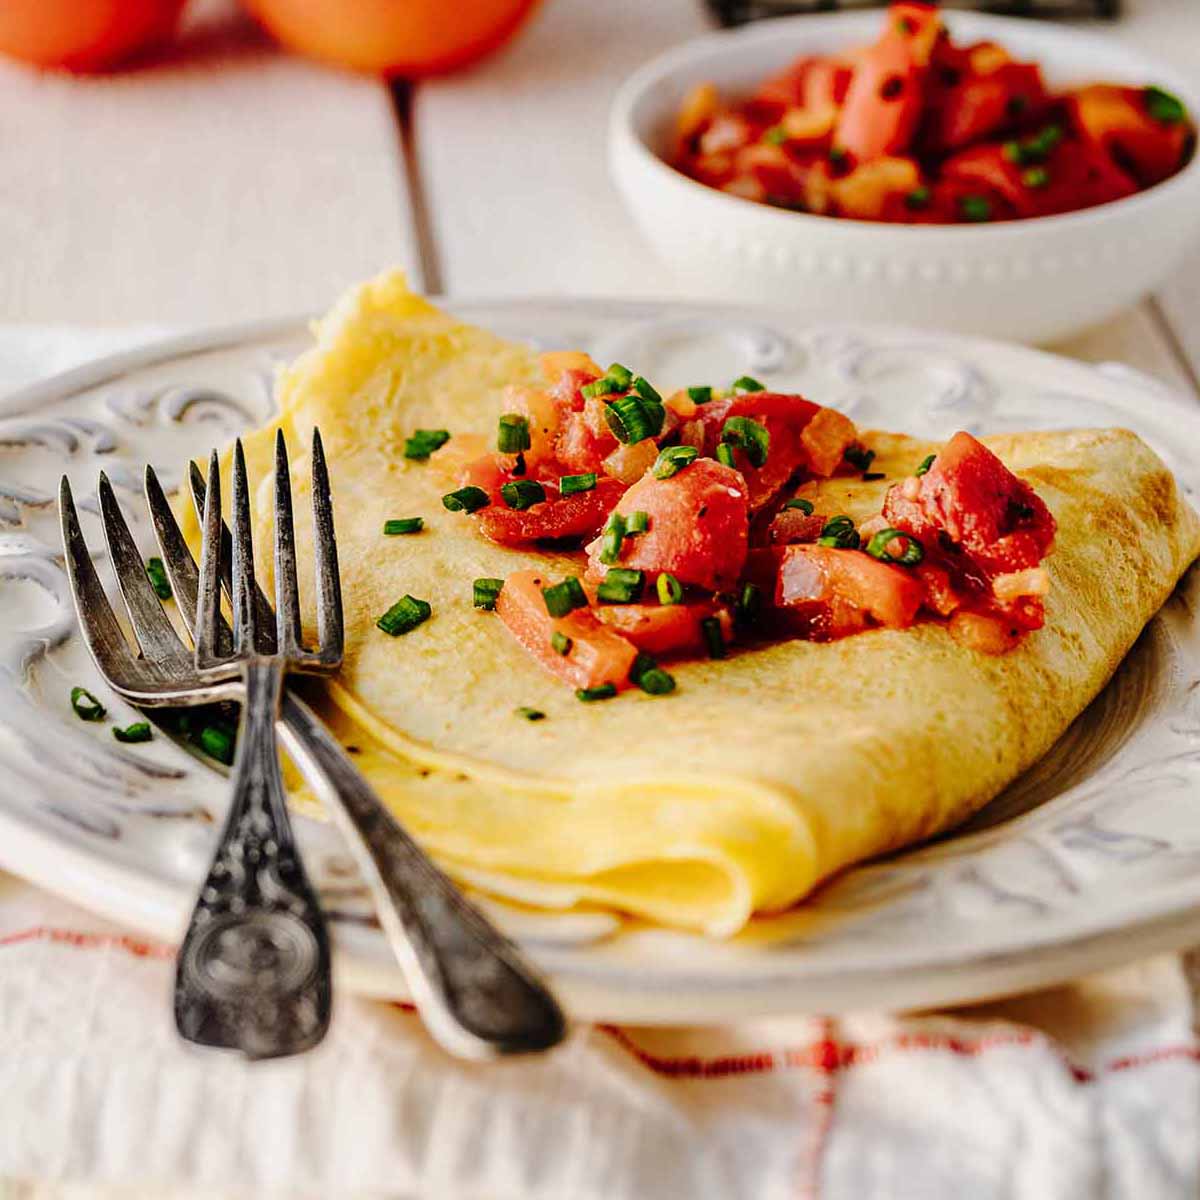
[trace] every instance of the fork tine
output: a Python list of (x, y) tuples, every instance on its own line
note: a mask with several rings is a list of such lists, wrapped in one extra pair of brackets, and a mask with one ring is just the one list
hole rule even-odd
[[(275, 615), (262, 589), (256, 585), (254, 592), (259, 640), (264, 649), (264, 653), (271, 653), (274, 649), (275, 627)], [(203, 474), (193, 461), (189, 470), (189, 480), (195, 511), (202, 524), (205, 508), (206, 488)], [(221, 576), (226, 592), (232, 597), (231, 559), (232, 555), (232, 537), (227, 526), (222, 521), (221, 544)]]
[(218, 632), (220, 619), (221, 571), (222, 546), (221, 491), (218, 456), (215, 450), (211, 454), (203, 515), (201, 557), (199, 573), (199, 588), (194, 633), (196, 666), (201, 667), (209, 666), (218, 659)]
[(243, 446), (240, 438), (235, 441), (233, 469), (232, 524), (233, 547), (232, 560), (232, 590), (233, 630), (235, 653), (242, 656), (254, 655), (257, 647), (255, 606), (253, 600), (255, 578), (248, 481)]
[(145, 658), (157, 665), (178, 661), (186, 651), (155, 592), (147, 574), (145, 563), (133, 539), (108, 477), (101, 471), (98, 490), (104, 535), (110, 560), (135, 638)]
[(66, 569), (84, 640), (101, 674), (112, 683), (125, 683), (138, 670), (139, 664), (121, 629), (98, 576), (82, 533), (68, 477), (64, 475), (61, 480), (59, 498), (60, 516)]
[(344, 633), (342, 600), (328, 471), (319, 429), (313, 428), (312, 487), (314, 530), (314, 553), (317, 581), (318, 655), (325, 663), (340, 663), (343, 655)]
[[(145, 473), (145, 493), (156, 537), (181, 616), (189, 633), (195, 636), (197, 604), (199, 595), (199, 571), (194, 558), (183, 536), (162, 486), (153, 467), (147, 465)], [(228, 625), (218, 611), (218, 653), (223, 657), (232, 651), (232, 637)]]
[(277, 643), (280, 652), (290, 657), (296, 657), (301, 651), (301, 628), (292, 500), (287, 448), (282, 429), (276, 431), (275, 455), (275, 584)]

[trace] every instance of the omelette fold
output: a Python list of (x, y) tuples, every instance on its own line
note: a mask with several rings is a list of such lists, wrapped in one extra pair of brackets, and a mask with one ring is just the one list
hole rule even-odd
[[(556, 579), (578, 570), (578, 556), (507, 548), (480, 538), (469, 520), (442, 507), (447, 481), (435, 463), (405, 459), (404, 440), (420, 427), (481, 436), (496, 428), (507, 386), (541, 384), (536, 351), (460, 322), (409, 291), (401, 274), (392, 272), (354, 290), (316, 327), (316, 344), (280, 374), (278, 419), (243, 439), (253, 487), (260, 584), (270, 592), (273, 438), (278, 427), (288, 438), (297, 511), (307, 508), (308, 445), (319, 426), (330, 466), (346, 619), (346, 659), (340, 674), (314, 691), (318, 708), (397, 817), (454, 876), (502, 896), (549, 909), (591, 904), (716, 936), (733, 935), (752, 915), (788, 908), (841, 868), (945, 831), (977, 810), (1043, 754), (1100, 690), (1200, 549), (1200, 523), (1159, 458), (1130, 431), (1111, 429), (1015, 434), (983, 439), (1010, 469), (1036, 489), (1058, 523), (1044, 627), (999, 658), (967, 648), (933, 620), (904, 629), (877, 628), (832, 642), (787, 640), (708, 660), (672, 664), (678, 690), (665, 699), (631, 691), (606, 704), (582, 704), (506, 635), (495, 615), (472, 607), (472, 580), (509, 575), (532, 562)], [(877, 512), (888, 484), (856, 477), (809, 481), (800, 493), (859, 520)], [(894, 481), (939, 446), (895, 434), (866, 433), (876, 470)], [(433, 616), (405, 637), (388, 637), (375, 626), (380, 615), (405, 593), (428, 600)], [(296, 521), (303, 604), (312, 612), (310, 522)], [(426, 525), (417, 536), (381, 537), (385, 520), (418, 515)], [(541, 709), (546, 720), (514, 720), (516, 705)], [(191, 511), (180, 513), (190, 538), (198, 537)]]

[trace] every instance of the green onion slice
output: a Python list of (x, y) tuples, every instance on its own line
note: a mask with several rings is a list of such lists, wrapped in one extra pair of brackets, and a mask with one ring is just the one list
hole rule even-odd
[(643, 377), (638, 376), (632, 379), (632, 387), (642, 399), (661, 406), (663, 402), (661, 394)]
[(428, 459), (430, 455), (450, 440), (450, 433), (445, 430), (423, 430), (419, 429), (406, 439), (404, 450), (404, 456), (409, 459), (422, 461)]
[[(885, 562), (914, 567), (924, 559), (924, 549), (922, 543), (911, 535), (895, 528), (887, 528), (873, 534), (866, 547), (866, 552), (875, 558)], [(905, 539), (906, 547), (901, 555), (895, 556), (886, 548), (896, 539)]]
[(677, 445), (662, 449), (652, 469), (653, 476), (658, 479), (670, 478), (689, 465), (699, 456), (699, 451), (695, 446), (687, 445)]
[(936, 458), (936, 454), (930, 454), (925, 458), (917, 468), (915, 472), (915, 477), (921, 477), (928, 473), (932, 466)]
[(602, 537), (600, 556), (601, 562), (607, 565), (612, 565), (618, 561), (626, 532), (626, 525), (625, 518), (614, 510), (610, 516)]
[(597, 589), (597, 597), (601, 602), (619, 604), (636, 602), (643, 594), (645, 582), (645, 571), (614, 567), (607, 572), (604, 581), (600, 583)]
[(627, 389), (610, 378), (605, 376), (585, 385), (580, 389), (580, 393), (585, 399), (620, 393)]
[(675, 576), (668, 572), (663, 572), (657, 577), (656, 588), (659, 601), (661, 605), (676, 605), (682, 603), (684, 596), (683, 586)]
[(735, 416), (727, 419), (721, 432), (721, 443), (731, 445), (741, 449), (753, 466), (759, 468), (765, 465), (769, 451), (770, 439), (768, 430), (760, 423), (752, 418), (743, 416)]
[(1031, 189), (1039, 189), (1047, 186), (1050, 181), (1050, 173), (1044, 166), (1034, 166), (1023, 171), (1021, 175), (1022, 184)]
[(544, 720), (546, 715), (543, 711), (527, 706), (519, 706), (514, 709), (514, 714), (527, 720), (533, 722)]
[(577, 699), (584, 702), (593, 702), (612, 698), (618, 693), (615, 685), (611, 683), (606, 683), (594, 687), (577, 689), (576, 694)]
[(158, 557), (151, 557), (146, 564), (146, 572), (155, 593), (161, 601), (172, 598), (172, 591), (162, 559)]
[(500, 488), (502, 498), (508, 508), (520, 511), (525, 510), (546, 500), (546, 494), (542, 484), (531, 480), (517, 480), (505, 484)]
[(723, 659), (726, 655), (726, 647), (720, 620), (714, 616), (701, 620), (701, 630), (710, 659)]
[(822, 529), (818, 544), (823, 546), (847, 549), (858, 549), (861, 540), (853, 521), (849, 516), (841, 515), (828, 520)]
[(650, 655), (641, 651), (637, 656), (630, 672), (629, 679), (645, 692), (652, 695), (664, 695), (674, 691), (676, 684), (674, 678), (667, 672), (659, 667), (656, 660)]
[(574, 576), (568, 576), (558, 584), (543, 590), (544, 601), (549, 614), (556, 619), (564, 617), (577, 608), (586, 607), (588, 603), (587, 596), (579, 579)]
[(747, 582), (743, 585), (734, 607), (734, 617), (738, 624), (744, 626), (750, 626), (756, 623), (761, 613), (763, 605), (763, 599), (761, 591), (757, 585), (751, 582)]
[(735, 380), (730, 386), (730, 391), (734, 393), (742, 392), (747, 393), (765, 391), (765, 385), (752, 377), (745, 375)]
[(443, 495), (442, 500), (443, 505), (448, 511), (472, 513), (490, 505), (490, 500), (486, 491), (476, 486), (467, 486)]
[(697, 404), (702, 404), (710, 402), (713, 397), (713, 390), (711, 386), (707, 385), (691, 386), (686, 389), (687, 394), (690, 400)]
[(787, 501), (783, 506), (784, 510), (791, 509), (797, 509), (801, 511), (806, 515), (812, 516), (814, 510), (814, 506), (812, 502), (802, 497), (796, 497)]
[(723, 442), (716, 447), (715, 455), (718, 462), (730, 468), (736, 469), (736, 465), (732, 446)]
[(527, 418), (519, 414), (507, 413), (499, 417), (498, 426), (497, 448), (500, 453), (517, 453), (531, 448), (531, 437)]
[(960, 198), (959, 207), (960, 214), (967, 222), (980, 223), (990, 221), (992, 217), (992, 204), (986, 197), (977, 195), (968, 195)]
[(473, 606), (477, 609), (493, 611), (505, 583), (501, 578), (482, 577), (473, 580)]
[(634, 374), (630, 369), (619, 363), (614, 362), (608, 367), (605, 377), (616, 383), (621, 390), (626, 390), (634, 383)]
[(633, 537), (646, 533), (649, 528), (649, 514), (642, 510), (637, 510), (629, 515), (626, 521), (626, 537)]
[(412, 518), (390, 519), (384, 522), (383, 533), (388, 536), (413, 534), (421, 531), (425, 525), (422, 517), (413, 517)]
[(393, 637), (408, 633), (429, 619), (432, 611), (430, 603), (406, 594), (376, 621), (379, 629)]
[(133, 723), (124, 728), (114, 727), (112, 731), (115, 739), (119, 742), (126, 744), (148, 742), (152, 740), (151, 726), (147, 721)]
[(641, 397), (636, 395), (618, 397), (608, 404), (604, 413), (607, 424), (617, 439), (624, 444), (636, 443), (654, 435), (654, 431), (651, 415)]
[(1142, 94), (1146, 110), (1153, 119), (1164, 124), (1178, 124), (1187, 118), (1187, 111), (1183, 103), (1174, 95), (1156, 86), (1149, 86), (1144, 89)]
[(78, 717), (85, 721), (93, 722), (102, 720), (106, 714), (106, 709), (96, 697), (83, 687), (76, 686), (71, 689), (70, 698), (72, 707)]
[(562, 656), (568, 655), (573, 645), (573, 640), (559, 631), (554, 631), (551, 637), (551, 645), (556, 653)]
[(587, 473), (560, 477), (559, 482), (560, 495), (565, 496), (592, 490), (596, 487), (598, 477), (596, 473)]
[(931, 189), (927, 186), (921, 185), (905, 194), (905, 204), (908, 209), (914, 211), (926, 208), (931, 200)]

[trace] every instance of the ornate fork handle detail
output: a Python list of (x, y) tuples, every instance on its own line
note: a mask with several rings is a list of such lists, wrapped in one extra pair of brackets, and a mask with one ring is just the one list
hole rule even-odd
[(298, 1053), (319, 1043), (327, 1029), (331, 1012), (330, 947), (318, 901), (306, 877), (295, 846), (286, 807), (275, 740), (275, 726), (281, 698), (283, 669), (276, 663), (250, 659), (245, 666), (245, 691), (230, 809), (217, 850), (178, 957), (175, 991), (176, 1022), (182, 1036), (202, 1045), (238, 1048), (251, 1057), (268, 1057)]
[(289, 752), (313, 782), (319, 780), (322, 796), (348, 841), (371, 890), (382, 925), (402, 965), (422, 1016), (440, 1043), (457, 1054), (478, 1058), (548, 1049), (565, 1037), (565, 1019), (551, 993), (520, 959), (511, 944), (471, 906), (394, 819), (330, 733), (303, 701), (289, 691), (284, 697), (282, 732)]

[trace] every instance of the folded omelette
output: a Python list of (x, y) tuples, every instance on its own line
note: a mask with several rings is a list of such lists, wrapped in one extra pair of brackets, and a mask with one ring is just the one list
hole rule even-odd
[[(320, 710), (393, 812), (452, 875), (503, 896), (550, 908), (593, 904), (722, 937), (737, 932), (753, 914), (784, 909), (843, 867), (934, 835), (976, 811), (1044, 753), (1099, 691), (1200, 549), (1200, 522), (1155, 454), (1131, 432), (1115, 429), (1017, 434), (983, 439), (1008, 467), (1035, 488), (1058, 522), (1044, 626), (1003, 657), (985, 655), (958, 642), (938, 622), (872, 630), (831, 642), (789, 640), (714, 659), (673, 664), (678, 689), (666, 699), (629, 691), (614, 703), (582, 705), (499, 628), (496, 615), (472, 608), (472, 580), (505, 576), (535, 561), (553, 579), (578, 571), (577, 557), (493, 545), (440, 502), (448, 482), (435, 463), (405, 459), (404, 440), (418, 428), (479, 435), (495, 429), (508, 384), (541, 384), (536, 352), (455, 320), (410, 292), (400, 274), (387, 274), (351, 293), (316, 327), (316, 344), (280, 375), (278, 419), (243, 441), (253, 487), (260, 582), (270, 588), (273, 437), (281, 426), (290, 444), (298, 512), (307, 506), (307, 446), (319, 426), (330, 465), (346, 615), (346, 659), (340, 675), (314, 692)], [(852, 477), (809, 482), (803, 492), (820, 506), (860, 519), (878, 511), (887, 484)], [(863, 434), (879, 472), (894, 480), (939, 447), (899, 435)], [(427, 599), (433, 616), (409, 635), (392, 638), (375, 628), (378, 617), (405, 593)], [(310, 523), (297, 520), (303, 601), (312, 612)], [(417, 515), (426, 522), (418, 536), (383, 538), (385, 520)], [(536, 723), (513, 718), (522, 704), (547, 714)], [(197, 528), (190, 511), (181, 515), (192, 538)]]

